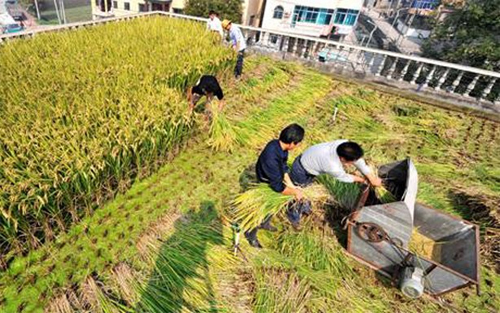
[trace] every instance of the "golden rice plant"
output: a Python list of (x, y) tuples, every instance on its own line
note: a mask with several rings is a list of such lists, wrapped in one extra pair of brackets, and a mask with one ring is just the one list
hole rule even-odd
[(10, 41), (0, 46), (0, 199), (0, 252), (4, 254), (15, 246), (18, 253), (23, 248), (36, 246), (45, 239), (53, 236), (112, 196), (118, 190), (125, 190), (136, 177), (145, 174), (162, 160), (191, 133), (192, 121), (185, 116), (184, 90), (203, 74), (222, 71), (231, 65), (233, 56), (230, 49), (213, 43), (213, 35), (204, 30), (204, 26), (193, 22), (159, 17), (112, 23), (68, 32), (41, 33), (32, 39)]

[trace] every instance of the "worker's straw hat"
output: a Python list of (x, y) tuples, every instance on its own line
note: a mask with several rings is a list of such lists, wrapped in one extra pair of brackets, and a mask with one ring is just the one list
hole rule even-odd
[(224, 19), (222, 23), (221, 23), (223, 28), (226, 29), (228, 29), (228, 27), (231, 23), (231, 21), (226, 19), (225, 20)]

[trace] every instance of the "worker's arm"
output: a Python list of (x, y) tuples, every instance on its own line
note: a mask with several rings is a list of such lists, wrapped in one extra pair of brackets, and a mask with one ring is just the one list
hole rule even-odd
[(365, 175), (366, 178), (371, 185), (375, 187), (379, 187), (382, 186), (382, 180), (378, 177), (372, 174), (369, 174)]
[(382, 186), (382, 181), (380, 178), (373, 174), (371, 170), (367, 165), (364, 159), (362, 158), (354, 162), (355, 167), (365, 176), (368, 181), (372, 186), (377, 187)]
[(296, 188), (298, 187), (294, 185), (288, 173), (285, 173), (284, 175), (284, 179), (285, 185), (290, 187), (292, 188)]
[[(278, 157), (273, 157), (262, 163), (263, 170), (269, 178), (269, 186), (276, 192), (282, 193), (284, 195), (289, 195), (293, 196), (298, 200), (302, 199), (302, 191), (294, 186), (287, 172), (283, 172), (283, 169), (279, 167), (283, 167), (282, 162)], [(287, 180), (289, 181), (290, 185), (287, 185)]]
[(288, 187), (288, 186), (283, 190), (282, 194), (284, 195), (288, 195), (293, 196), (298, 200), (300, 200), (303, 198), (303, 194), (301, 189), (297, 188)]

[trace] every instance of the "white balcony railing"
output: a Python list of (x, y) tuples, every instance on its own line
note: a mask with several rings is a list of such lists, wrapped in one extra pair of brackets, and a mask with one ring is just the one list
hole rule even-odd
[[(240, 26), (246, 37), (248, 42), (249, 49), (263, 53), (278, 54), (284, 58), (292, 58), (306, 61), (323, 66), (318, 57), (320, 51), (327, 49), (332, 57), (323, 63), (342, 75), (350, 75), (370, 80), (374, 82), (392, 85), (404, 89), (413, 88), (420, 92), (424, 91), (444, 98), (448, 98), (460, 102), (464, 101), (476, 108), (500, 114), (500, 73), (472, 67), (387, 51), (345, 44), (334, 41), (265, 29), (247, 26)], [(127, 16), (117, 17), (93, 21), (55, 26), (47, 30), (36, 30), (0, 36), (0, 43), (17, 38), (31, 37), (40, 32), (73, 29), (124, 20), (139, 18), (151, 15), (160, 15), (204, 22), (208, 19), (164, 12), (146, 12)]]

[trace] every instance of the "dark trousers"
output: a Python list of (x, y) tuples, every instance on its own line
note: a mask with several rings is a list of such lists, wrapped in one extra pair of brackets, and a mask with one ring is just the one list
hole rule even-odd
[(234, 74), (237, 78), (242, 75), (243, 68), (244, 54), (244, 50), (238, 52), (236, 66), (234, 70)]
[(301, 159), (302, 155), (299, 155), (294, 161), (290, 173), (290, 177), (293, 183), (301, 187), (305, 187), (313, 183), (315, 176), (308, 173), (302, 165), (301, 163)]
[(256, 228), (250, 230), (246, 232), (245, 231), (245, 236), (249, 242), (257, 239), (257, 233), (259, 228), (269, 226), (272, 218), (271, 214), (270, 216), (266, 217), (266, 218), (261, 224), (261, 225)]
[[(300, 160), (302, 155), (299, 155), (294, 161), (290, 173), (290, 177), (293, 183), (301, 187), (305, 187), (313, 183), (315, 176), (308, 173), (302, 165)], [(311, 214), (311, 204), (308, 200), (298, 202), (295, 201), (290, 204), (287, 211), (287, 216), (289, 220), (293, 223), (299, 223), (301, 218), (302, 214)]]

